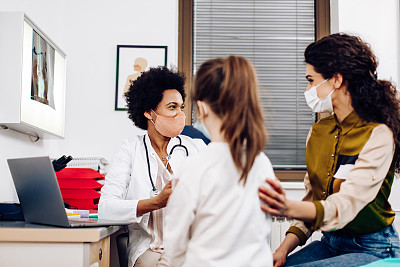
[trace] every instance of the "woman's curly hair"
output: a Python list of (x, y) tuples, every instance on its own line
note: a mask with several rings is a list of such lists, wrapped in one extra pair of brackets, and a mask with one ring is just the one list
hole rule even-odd
[(171, 70), (166, 67), (154, 67), (156, 68), (151, 68), (147, 71), (142, 73), (136, 80), (131, 83), (129, 90), (125, 95), (128, 111), (128, 116), (136, 126), (147, 131), (147, 119), (144, 115), (145, 111), (155, 110), (162, 99), (164, 91), (170, 89), (176, 89), (181, 95), (184, 102), (186, 95), (184, 89), (185, 77), (181, 74), (173, 70)]
[(369, 45), (356, 36), (352, 36), (342, 33), (338, 33), (323, 38), (309, 45), (304, 52), (305, 62), (313, 66), (316, 72), (320, 73), (325, 79), (332, 78), (335, 73), (340, 73), (343, 77), (343, 82), (346, 84), (352, 100), (352, 104), (355, 111), (361, 118), (367, 121), (382, 123), (386, 125), (392, 130), (396, 147), (396, 156), (394, 160), (397, 172), (400, 168), (399, 156), (400, 142), (400, 105), (395, 86), (389, 81), (377, 79), (376, 71), (378, 64), (377, 60)]

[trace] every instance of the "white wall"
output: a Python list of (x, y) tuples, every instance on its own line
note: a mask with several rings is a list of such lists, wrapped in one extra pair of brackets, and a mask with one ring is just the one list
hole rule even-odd
[(331, 0), (331, 33), (342, 32), (357, 35), (370, 44), (379, 61), (378, 71), (378, 79), (391, 79), (397, 84), (399, 84), (399, 22), (399, 0)]
[(23, 11), (67, 54), (67, 86), (66, 109), (66, 126), (64, 139), (44, 139), (36, 143), (30, 142), (27, 136), (7, 130), (0, 130), (0, 201), (18, 201), (6, 161), (6, 158), (49, 155), (51, 157), (58, 157), (64, 154), (75, 157), (90, 156), (104, 157), (110, 161), (124, 138), (143, 132), (131, 123), (125, 111), (114, 111), (116, 71), (116, 45), (168, 45), (168, 66), (172, 65), (177, 66), (177, 37), (178, 5), (177, 0), (117, 0), (111, 1), (87, 0), (83, 1), (73, 0), (17, 0), (1, 0), (0, 11)]
[[(377, 70), (379, 79), (384, 79), (391, 80), (399, 86), (400, 66), (400, 54), (399, 50), (400, 44), (400, 31), (399, 0), (331, 0), (331, 33), (342, 32), (358, 35), (370, 44), (379, 61), (379, 65)], [(390, 202), (394, 210), (400, 213), (400, 178), (395, 178), (390, 198)]]

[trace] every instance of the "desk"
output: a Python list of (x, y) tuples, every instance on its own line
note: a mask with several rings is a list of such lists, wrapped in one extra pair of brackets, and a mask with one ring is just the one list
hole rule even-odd
[(110, 265), (110, 236), (115, 233), (121, 228), (120, 226), (79, 228), (65, 228), (28, 224), (24, 222), (8, 222), (0, 221), (0, 265), (3, 267), (28, 266), (53, 267), (53, 266), (78, 267), (101, 267)]

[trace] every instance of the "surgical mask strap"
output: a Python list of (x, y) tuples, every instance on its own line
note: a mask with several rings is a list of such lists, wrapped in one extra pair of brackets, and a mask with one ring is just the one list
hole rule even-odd
[(329, 94), (327, 97), (331, 96), (332, 94), (336, 89), (335, 87)]
[[(158, 116), (156, 112), (155, 114), (155, 111), (151, 109), (151, 110), (156, 116), (157, 118)], [(154, 126), (155, 124), (155, 123), (152, 118), (151, 121), (153, 124)]]
[(204, 111), (204, 115), (207, 116), (208, 115), (208, 111), (206, 106), (204, 102), (202, 101), (200, 101), (203, 107)]
[(314, 87), (317, 88), (324, 83), (330, 79), (327, 79), (325, 80), (316, 86)]

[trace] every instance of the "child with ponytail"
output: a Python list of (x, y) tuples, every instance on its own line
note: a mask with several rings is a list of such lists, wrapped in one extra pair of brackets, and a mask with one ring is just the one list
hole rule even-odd
[(164, 240), (164, 253), (158, 266), (272, 266), (272, 257), (269, 245), (269, 238), (271, 230), (271, 217), (259, 208), (258, 188), (267, 177), (275, 177), (269, 159), (263, 152), (265, 144), (265, 132), (262, 113), (258, 93), (258, 85), (255, 70), (249, 61), (240, 56), (230, 56), (224, 59), (219, 58), (206, 61), (199, 68), (196, 75), (193, 98), (198, 108), (199, 118), (211, 135), (212, 141), (206, 149), (194, 156), (188, 158), (176, 175), (179, 180), (169, 199), (166, 212)]

